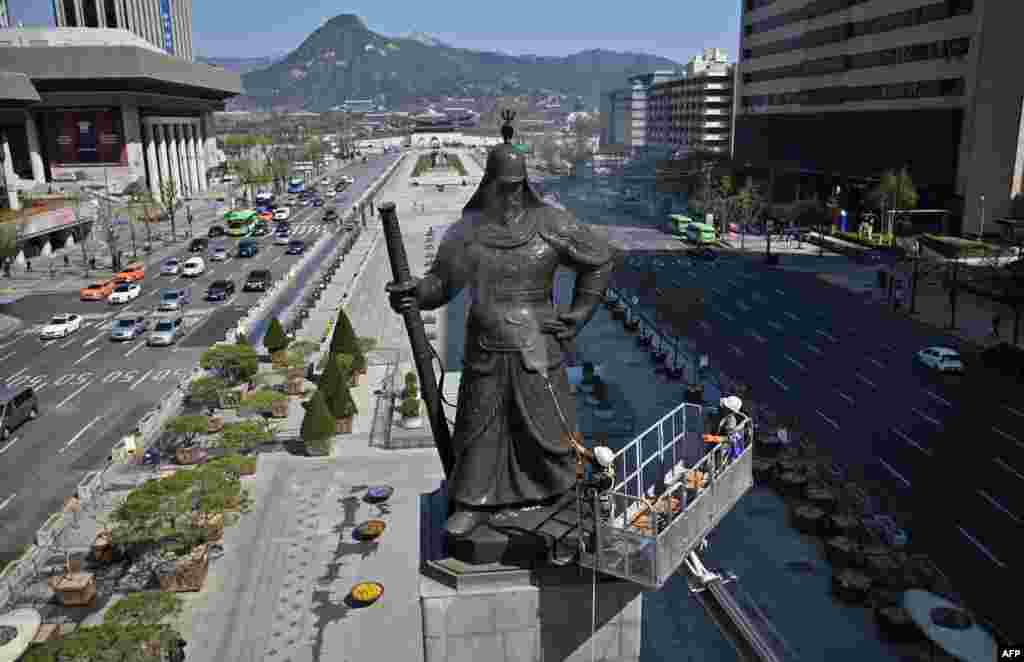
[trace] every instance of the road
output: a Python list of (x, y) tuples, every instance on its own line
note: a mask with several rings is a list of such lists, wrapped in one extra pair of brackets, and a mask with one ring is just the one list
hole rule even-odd
[[(692, 340), (728, 373), (751, 384), (754, 397), (779, 413), (797, 417), (799, 427), (808, 432), (844, 464), (897, 495), (895, 507), (914, 513), (910, 535), (935, 541), (936, 556), (966, 594), (984, 576), (988, 591), (1020, 577), (1019, 537), (1024, 516), (1024, 401), (1019, 384), (1002, 391), (969, 368), (965, 377), (941, 376), (915, 362), (915, 351), (933, 344), (959, 347), (961, 343), (934, 328), (885, 311), (850, 292), (825, 284), (811, 274), (772, 269), (751, 258), (723, 257), (714, 264), (663, 255), (629, 258), (627, 269), (656, 272), (659, 287), (699, 285), (707, 299), (704, 320), (695, 325)], [(654, 291), (638, 292), (640, 309), (653, 321)]]
[[(22, 546), (31, 543), (36, 529), (73, 491), (86, 472), (103, 466), (114, 444), (133, 429), (139, 419), (165, 397), (192, 370), (203, 350), (222, 338), (261, 294), (240, 292), (241, 282), (250, 269), (268, 268), (279, 278), (300, 258), (284, 255), (284, 248), (263, 237), (261, 251), (256, 257), (209, 264), (206, 273), (195, 279), (163, 276), (151, 265), (137, 301), (116, 307), (100, 302), (80, 302), (77, 291), (30, 296), (3, 307), (3, 313), (21, 318), (29, 324), (16, 334), (0, 339), (0, 379), (9, 384), (32, 384), (39, 394), (40, 417), (19, 427), (0, 450), (0, 558), (13, 553)], [(191, 284), (194, 301), (184, 309), (188, 334), (172, 348), (149, 348), (140, 340), (116, 344), (107, 337), (111, 318), (122, 312), (148, 313), (154, 308), (160, 287)], [(85, 319), (82, 330), (65, 339), (42, 343), (38, 337), (38, 328), (53, 315), (62, 312), (80, 313)], [(298, 209), (292, 216), (293, 236), (313, 242), (323, 231), (335, 231), (337, 225), (320, 221), (327, 207)], [(335, 205), (341, 215), (382, 167), (374, 161), (353, 164), (343, 170), (357, 180)], [(211, 281), (224, 278), (234, 280), (239, 289), (229, 301), (207, 304), (202, 297)], [(180, 258), (188, 256), (184, 243), (178, 251)]]

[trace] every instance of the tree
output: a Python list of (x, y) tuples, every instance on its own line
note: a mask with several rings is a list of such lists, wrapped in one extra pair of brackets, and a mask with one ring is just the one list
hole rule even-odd
[(236, 453), (245, 453), (262, 444), (271, 441), (273, 436), (271, 429), (260, 421), (244, 420), (226, 424), (220, 434), (219, 439), (221, 446)]
[(910, 210), (916, 208), (919, 200), (918, 192), (907, 168), (904, 168), (898, 172), (891, 170), (885, 172), (882, 176), (878, 185), (869, 192), (867, 198), (872, 207), (880, 211), (883, 222), (883, 232), (890, 235), (895, 235), (895, 230), (892, 223), (888, 223), (887, 212), (891, 210)]
[(195, 379), (190, 383), (188, 397), (190, 402), (200, 406), (213, 407), (219, 405), (221, 393), (228, 387), (227, 382), (221, 378), (209, 376), (206, 376)]
[(351, 395), (348, 379), (341, 379), (334, 387), (327, 401), (328, 408), (332, 414), (337, 419), (343, 419), (352, 417), (358, 414), (358, 409)]
[(271, 354), (275, 354), (284, 350), (288, 347), (290, 340), (276, 317), (273, 317), (270, 322), (267, 331), (263, 340), (263, 344)]
[[(733, 202), (733, 207), (738, 215), (741, 223), (740, 233), (742, 249), (744, 243), (744, 239), (747, 225), (751, 224), (760, 219), (765, 210), (766, 202), (758, 187), (749, 178), (745, 185), (732, 196)], [(770, 255), (770, 232), (767, 247), (768, 252)]]
[(318, 389), (306, 406), (306, 411), (301, 425), (300, 434), (302, 439), (308, 447), (322, 452), (328, 450), (329, 440), (333, 438), (336, 433), (337, 425), (335, 419), (328, 408), (322, 393)]
[(333, 395), (335, 388), (340, 384), (342, 384), (345, 377), (343, 368), (338, 355), (334, 354), (330, 354), (323, 371), (320, 376), (317, 383), (318, 390), (322, 393), (326, 401), (329, 401)]
[(159, 189), (159, 203), (164, 213), (170, 222), (172, 239), (176, 237), (176, 214), (181, 207), (182, 203), (180, 199), (176, 184), (172, 178), (167, 178), (161, 181)]
[(166, 430), (178, 436), (182, 441), (184, 447), (188, 448), (194, 446), (198, 436), (209, 433), (209, 418), (204, 415), (182, 415), (172, 418), (166, 425)]
[(365, 361), (365, 357), (359, 344), (353, 328), (344, 308), (340, 308), (338, 316), (332, 336), (330, 346), (330, 354), (349, 354), (353, 356), (357, 365)]
[(146, 591), (126, 595), (110, 607), (104, 615), (104, 624), (113, 625), (153, 625), (176, 617), (183, 611), (183, 600), (178, 594), (159, 591)]
[(227, 379), (229, 383), (237, 383), (251, 378), (258, 372), (258, 357), (254, 349), (250, 345), (227, 344), (217, 344), (206, 350), (200, 358), (200, 366), (204, 369), (216, 371), (219, 375)]

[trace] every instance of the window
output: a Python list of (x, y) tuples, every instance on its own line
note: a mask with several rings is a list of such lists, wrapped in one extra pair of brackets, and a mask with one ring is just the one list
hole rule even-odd
[(941, 92), (942, 96), (962, 96), (964, 93), (964, 81), (961, 77), (956, 79), (949, 79), (941, 81)]
[(96, 4), (96, 0), (85, 0), (82, 2), (83, 12), (83, 17), (84, 27), (100, 27), (99, 22), (99, 16)]
[(108, 0), (105, 4), (105, 10), (106, 26), (110, 28), (122, 27), (118, 25), (116, 7), (113, 0)]

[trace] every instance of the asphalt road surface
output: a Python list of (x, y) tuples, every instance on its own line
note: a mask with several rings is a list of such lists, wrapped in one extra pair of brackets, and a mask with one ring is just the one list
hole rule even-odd
[[(284, 274), (299, 257), (284, 255), (285, 246), (275, 246), (271, 237), (262, 237), (260, 254), (244, 260), (233, 256), (225, 263), (207, 262), (207, 273), (194, 279), (159, 275), (159, 269), (149, 266), (140, 297), (130, 304), (115, 306), (102, 302), (80, 302), (78, 292), (30, 296), (4, 307), (3, 313), (19, 317), (30, 324), (16, 334), (0, 339), (0, 379), (11, 385), (32, 384), (39, 394), (40, 417), (19, 427), (8, 441), (0, 443), (0, 558), (13, 554), (22, 546), (32, 543), (35, 530), (73, 491), (86, 472), (103, 466), (114, 444), (133, 429), (140, 418), (160, 401), (194, 368), (203, 350), (221, 339), (261, 294), (241, 292), (241, 284), (249, 270), (268, 267), (277, 278)], [(154, 309), (160, 287), (191, 285), (193, 302), (184, 308), (188, 334), (173, 347), (146, 347), (143, 339), (116, 343), (107, 337), (112, 318), (121, 313), (149, 313)], [(298, 208), (291, 218), (293, 237), (313, 243), (322, 232), (335, 232), (337, 224), (321, 222), (322, 213), (332, 205), (329, 198), (327, 206)], [(83, 329), (65, 339), (41, 343), (37, 331), (52, 315), (65, 312), (80, 313), (84, 318)], [(383, 168), (378, 157), (365, 164), (357, 162), (342, 170), (357, 180), (334, 206), (343, 216), (348, 202), (355, 199)], [(203, 300), (206, 288), (215, 279), (234, 279), (237, 293), (225, 302), (209, 303)], [(184, 243), (177, 254), (183, 258), (190, 256)], [(237, 240), (227, 239), (229, 250)]]
[[(957, 347), (961, 344), (935, 328), (890, 313), (845, 290), (824, 283), (810, 274), (770, 269), (751, 258), (723, 257), (713, 263), (663, 255), (630, 258), (626, 269), (657, 273), (658, 288), (697, 285), (706, 295), (707, 306), (702, 320), (693, 325), (692, 340), (729, 374), (750, 384), (755, 398), (781, 414), (797, 417), (799, 427), (809, 432), (838, 459), (897, 495), (894, 505), (914, 514), (908, 525), (912, 536), (933, 541), (934, 555), (964, 593), (978, 591), (976, 599), (986, 601), (985, 592), (1020, 581), (1020, 544), (1024, 511), (1024, 397), (1019, 384), (989, 381), (981, 370), (968, 368), (965, 377), (939, 375), (915, 361), (915, 352), (931, 344)], [(641, 310), (653, 321), (654, 291), (636, 289)]]

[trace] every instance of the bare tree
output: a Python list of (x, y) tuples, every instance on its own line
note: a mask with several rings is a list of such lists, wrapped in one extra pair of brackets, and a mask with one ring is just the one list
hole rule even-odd
[[(749, 178), (745, 185), (732, 196), (734, 206), (740, 221), (741, 250), (744, 245), (744, 239), (747, 225), (751, 224), (761, 219), (766, 207), (766, 201), (758, 187)], [(770, 231), (768, 234), (767, 254), (770, 255)]]

